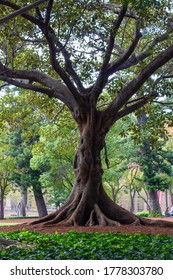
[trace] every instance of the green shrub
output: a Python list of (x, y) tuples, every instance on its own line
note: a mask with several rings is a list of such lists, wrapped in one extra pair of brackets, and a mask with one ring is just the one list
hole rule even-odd
[(161, 212), (157, 213), (149, 213), (149, 217), (162, 217), (164, 216), (159, 213)]
[(141, 212), (137, 212), (136, 215), (139, 216), (144, 217), (148, 217), (149, 216), (149, 212), (147, 211), (143, 211)]
[(18, 232), (11, 233), (0, 233), (0, 237), (16, 240), (19, 242), (17, 245), (4, 249), (0, 253), (0, 259), (3, 260), (126, 260), (160, 259), (162, 260), (173, 259), (173, 247), (170, 245), (173, 244), (173, 236), (164, 236), (145, 234), (131, 234), (133, 235), (116, 233), (112, 234), (108, 233), (103, 234), (99, 233), (78, 233), (74, 231), (71, 231), (65, 234), (42, 234), (26, 231)]

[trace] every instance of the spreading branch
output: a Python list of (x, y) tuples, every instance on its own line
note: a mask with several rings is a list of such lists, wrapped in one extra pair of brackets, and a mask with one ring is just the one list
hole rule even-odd
[[(3, 24), (8, 21), (16, 17), (17, 16), (27, 12), (32, 9), (37, 7), (41, 4), (48, 1), (49, 0), (39, 0), (34, 3), (29, 5), (22, 8), (18, 8), (15, 12), (13, 12), (6, 16), (0, 19), (0, 24)], [(5, 4), (11, 6), (11, 5), (10, 1), (0, 1), (0, 4)]]
[(141, 100), (130, 106), (128, 106), (118, 112), (116, 119), (116, 121), (121, 118), (127, 115), (128, 115), (133, 112), (141, 108), (148, 103), (151, 99), (151, 97), (149, 98), (142, 98)]
[[(39, 27), (40, 29), (42, 25), (42, 22), (40, 20), (29, 14), (24, 12), (23, 12), (19, 14), (21, 15), (21, 16), (27, 20), (33, 23)], [(12, 9), (16, 11), (18, 11), (22, 8), (21, 7), (15, 4), (10, 1), (6, 0), (0, 0), (0, 4), (4, 5), (5, 6), (10, 7)], [(38, 4), (36, 8), (37, 10), (38, 6)], [(46, 1), (48, 0), (44, 0)]]
[(97, 99), (102, 91), (102, 90), (105, 85), (107, 81), (105, 74), (111, 58), (112, 53), (114, 46), (115, 38), (117, 33), (126, 13), (127, 9), (127, 7), (123, 5), (118, 16), (114, 22), (113, 23), (112, 29), (110, 35), (108, 44), (104, 59), (100, 70), (97, 80), (93, 88), (92, 92), (94, 93), (95, 97), (96, 101)]
[(46, 11), (45, 22), (44, 21), (46, 28), (48, 26), (50, 19), (52, 9), (54, 0), (50, 0), (47, 7)]
[[(134, 53), (120, 65), (116, 65), (116, 69), (111, 68), (111, 64), (108, 74), (114, 74), (119, 71), (122, 70), (124, 70), (136, 65), (143, 61), (150, 56), (153, 52), (153, 51), (158, 44), (166, 40), (170, 37), (170, 33), (169, 35), (166, 31), (166, 33), (160, 36), (155, 37), (153, 41), (148, 45), (148, 47), (136, 56), (135, 57)], [(116, 75), (110, 79), (109, 78), (109, 82), (115, 79), (116, 77)]]
[(109, 116), (110, 121), (110, 125), (112, 125), (115, 121), (117, 119), (117, 115), (119, 111), (128, 101), (140, 88), (155, 71), (161, 67), (166, 63), (173, 58), (173, 45), (171, 45), (171, 46), (157, 56), (145, 67), (141, 70), (139, 74), (126, 85), (123, 89), (110, 104), (104, 111), (105, 121), (107, 120), (108, 116)]
[(36, 71), (22, 70), (14, 70), (5, 66), (0, 62), (0, 80), (1, 80), (8, 83), (9, 84), (26, 89), (39, 92), (46, 94), (50, 97), (54, 97), (57, 98), (66, 104), (71, 111), (73, 111), (76, 104), (75, 100), (73, 96), (66, 86), (60, 81), (42, 72), (35, 70)]
[(129, 47), (123, 54), (120, 58), (116, 60), (111, 63), (110, 64), (108, 69), (106, 73), (106, 74), (108, 77), (114, 73), (115, 73), (118, 68), (125, 63), (128, 59), (133, 53), (142, 35), (140, 32), (140, 22), (138, 19), (136, 22), (135, 31), (135, 35), (133, 40), (132, 41), (131, 45)]
[(73, 95), (75, 99), (78, 104), (82, 105), (81, 102), (82, 98), (75, 86), (64, 69), (61, 67), (56, 57), (57, 50), (56, 47), (54, 39), (51, 32), (49, 32), (49, 29), (45, 34), (43, 28), (42, 30), (45, 35), (46, 38), (49, 45), (50, 55), (50, 57), (51, 63), (54, 69), (59, 75), (67, 86), (70, 91)]
[[(37, 26), (38, 26), (46, 38), (47, 41), (49, 45), (50, 53), (50, 58), (52, 66), (62, 79), (66, 85), (78, 104), (82, 105), (82, 98), (78, 92), (75, 86), (64, 69), (61, 67), (56, 57), (57, 52), (57, 48), (56, 43), (57, 45), (57, 39), (53, 30), (49, 25), (50, 15), (53, 3), (54, 2), (50, 0), (48, 6), (47, 6), (45, 22), (42, 19), (42, 17), (38, 19), (26, 13), (22, 13), (21, 16)], [(1, 0), (0, 0), (0, 4), (3, 4), (10, 7), (15, 10), (19, 10), (21, 8), (17, 5), (9, 1)], [(76, 76), (77, 78), (77, 73)], [(79, 77), (78, 80), (79, 82)]]

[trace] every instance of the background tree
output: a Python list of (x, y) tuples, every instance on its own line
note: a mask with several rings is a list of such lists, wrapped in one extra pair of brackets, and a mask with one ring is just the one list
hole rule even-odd
[(20, 128), (15, 131), (9, 135), (10, 139), (11, 150), (10, 151), (11, 155), (16, 159), (16, 168), (15, 172), (13, 172), (11, 179), (20, 187), (21, 195), (21, 200), (19, 203), (18, 207), (18, 211), (19, 215), (24, 216), (26, 215), (27, 197), (27, 188), (32, 187), (37, 208), (39, 216), (42, 217), (46, 215), (47, 215), (47, 211), (40, 182), (39, 181), (41, 172), (32, 170), (30, 166), (30, 160), (32, 156), (31, 152), (33, 144), (36, 141), (31, 137), (29, 137), (29, 141), (26, 141), (25, 137), (22, 137), (22, 132), (21, 128)]
[(2, 131), (1, 129), (0, 138), (0, 163), (1, 161), (0, 168), (0, 219), (4, 219), (4, 199), (6, 194), (8, 193), (10, 184), (11, 175), (15, 168), (15, 159), (9, 155), (9, 146), (7, 142), (7, 139), (5, 139), (5, 131)]
[[(103, 172), (100, 153), (105, 145), (105, 136), (116, 121), (137, 110), (158, 97), (155, 86), (155, 75), (161, 79), (163, 73), (171, 75), (170, 62), (173, 56), (172, 31), (172, 17), (171, 13), (172, 1), (114, 1), (116, 3), (100, 1), (47, 1), (36, 8), (23, 13), (9, 21), (4, 21), (4, 16), (12, 14), (14, 10), (20, 11), (23, 2), (19, 0), (15, 2), (0, 0), (1, 12), (2, 24), (1, 32), (0, 75), (0, 81), (22, 88), (31, 90), (35, 92), (45, 94), (51, 98), (57, 98), (67, 106), (77, 124), (80, 133), (79, 146), (75, 155), (74, 166), (75, 180), (72, 191), (67, 201), (59, 210), (40, 220), (39, 222), (58, 223), (65, 225), (111, 225), (137, 223), (148, 224), (153, 222), (137, 217), (113, 203), (103, 188), (102, 179)], [(110, 104), (97, 108), (99, 99), (106, 88), (111, 98)], [(147, 92), (142, 90), (144, 84), (153, 79), (153, 87)], [(49, 52), (50, 62), (46, 58)], [(28, 52), (30, 55), (22, 56)]]
[(106, 138), (106, 150), (102, 154), (103, 169), (104, 171), (103, 178), (103, 182), (107, 192), (112, 198), (115, 203), (119, 203), (118, 197), (120, 193), (125, 193), (129, 192), (128, 187), (131, 184), (129, 178), (129, 165), (137, 161), (137, 148), (134, 142), (131, 137), (130, 126), (131, 130), (135, 121), (135, 116), (130, 117), (126, 117), (125, 119), (121, 120), (113, 127), (109, 133)]
[(143, 171), (143, 176), (142, 180), (144, 184), (144, 186), (148, 193), (148, 197), (150, 208), (150, 213), (153, 214), (162, 214), (159, 202), (158, 195), (158, 190), (163, 191), (167, 189), (169, 189), (170, 183), (170, 179), (168, 178), (172, 176), (172, 166), (173, 162), (172, 151), (168, 150), (164, 150), (163, 145), (163, 144), (160, 140), (157, 146), (157, 148), (153, 149), (152, 149), (150, 144), (149, 143), (149, 142), (142, 146), (140, 159), (141, 167), (141, 171)]
[(26, 98), (24, 90), (15, 95), (11, 95), (10, 89), (6, 89), (6, 94), (1, 97), (1, 122), (8, 130), (7, 142), (9, 147), (9, 151), (8, 152), (11, 157), (15, 158), (16, 162), (16, 167), (11, 176), (11, 180), (14, 184), (20, 188), (21, 196), (21, 200), (18, 205), (18, 215), (22, 216), (26, 216), (27, 196), (27, 189), (32, 186), (38, 212), (40, 217), (47, 215), (47, 211), (41, 187), (41, 183), (39, 181), (40, 175), (40, 171), (35, 171), (30, 168), (30, 160), (32, 156), (32, 148), (34, 144), (38, 139), (38, 129), (40, 122), (40, 118), (37, 111), (39, 98), (36, 99), (34, 105), (32, 101), (32, 96), (27, 95), (28, 99)]

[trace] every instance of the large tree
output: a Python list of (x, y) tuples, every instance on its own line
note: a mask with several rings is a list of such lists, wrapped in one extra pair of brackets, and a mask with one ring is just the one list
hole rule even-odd
[[(173, 22), (171, 16), (171, 0), (157, 1), (125, 0), (120, 1), (84, 0), (56, 1), (52, 0), (42, 1), (37, 1), (32, 5), (28, 5), (28, 1), (12, 1), (0, 0), (1, 29), (0, 34), (0, 80), (4, 83), (47, 95), (51, 98), (58, 99), (68, 107), (78, 127), (80, 134), (79, 144), (74, 161), (75, 180), (72, 191), (66, 203), (57, 211), (39, 220), (38, 222), (55, 223), (66, 225), (113, 225), (139, 223), (144, 224), (155, 223), (138, 217), (114, 203), (105, 192), (102, 183), (103, 170), (100, 156), (102, 149), (106, 147), (105, 140), (106, 135), (114, 123), (125, 116), (139, 109), (156, 98), (159, 81), (163, 79), (169, 79), (171, 75), (171, 60), (173, 56), (172, 32), (173, 28)], [(104, 91), (109, 93), (110, 100), (108, 104), (100, 104)], [(141, 90), (145, 84), (153, 79), (152, 87)], [(26, 8), (22, 9), (26, 2)]]

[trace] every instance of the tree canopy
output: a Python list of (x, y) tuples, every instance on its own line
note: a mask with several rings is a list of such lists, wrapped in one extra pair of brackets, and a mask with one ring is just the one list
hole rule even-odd
[[(104, 111), (105, 116), (109, 113), (110, 125), (117, 119), (139, 108), (152, 99), (157, 97), (158, 80), (169, 79), (172, 74), (172, 66), (170, 61), (172, 57), (173, 48), (172, 43), (173, 20), (171, 12), (172, 1), (67, 1), (57, 1), (35, 1), (37, 5), (26, 5), (24, 1), (15, 1), (15, 5), (12, 1), (0, 1), (1, 8), (1, 48), (0, 57), (1, 61), (0, 68), (1, 72), (0, 79), (6, 83), (46, 94), (50, 97), (56, 97), (67, 105), (77, 119), (77, 111), (88, 103), (88, 97), (92, 95), (92, 103), (96, 105), (103, 90), (107, 87), (112, 100)], [(158, 78), (153, 80), (153, 86), (141, 92), (141, 88), (151, 75), (158, 71), (162, 67), (161, 72), (157, 74)], [(18, 15), (5, 21), (3, 19), (24, 7), (30, 9)], [(126, 104), (126, 108), (121, 108)]]

